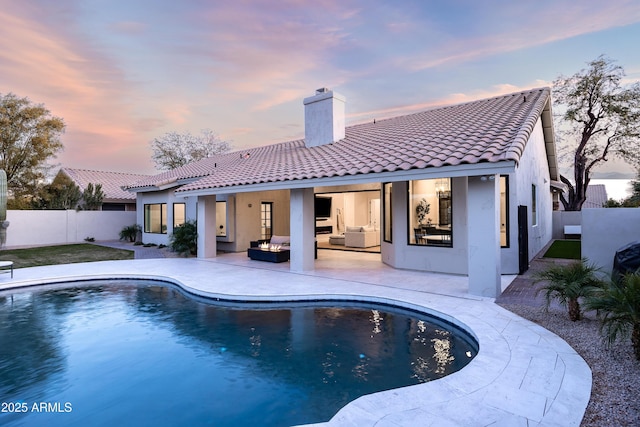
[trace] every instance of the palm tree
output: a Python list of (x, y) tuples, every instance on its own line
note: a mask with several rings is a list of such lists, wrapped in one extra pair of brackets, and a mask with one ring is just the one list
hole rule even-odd
[(586, 300), (585, 304), (589, 309), (598, 310), (602, 322), (601, 331), (610, 346), (619, 338), (626, 338), (630, 335), (636, 359), (640, 361), (640, 272), (624, 275), (620, 281), (613, 280)]
[(552, 300), (558, 300), (561, 305), (568, 307), (569, 320), (576, 321), (581, 319), (581, 311), (579, 300), (582, 297), (587, 297), (593, 294), (601, 285), (600, 280), (596, 278), (595, 273), (599, 270), (596, 266), (587, 263), (586, 258), (579, 262), (575, 262), (567, 265), (555, 265), (544, 271), (534, 274), (535, 284), (542, 281), (549, 282), (537, 291), (537, 294), (544, 292), (547, 310)]

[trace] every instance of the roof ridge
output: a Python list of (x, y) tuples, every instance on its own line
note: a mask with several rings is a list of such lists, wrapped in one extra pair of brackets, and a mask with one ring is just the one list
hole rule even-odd
[[(540, 95), (536, 101), (532, 106), (527, 118), (522, 124), (513, 141), (505, 153), (506, 160), (514, 160), (519, 163), (519, 159), (523, 152), (527, 142), (537, 122), (541, 117), (543, 111), (546, 105), (550, 100), (551, 89), (547, 87), (538, 89)], [(535, 90), (531, 90), (526, 92), (527, 93), (535, 92)], [(527, 101), (523, 91), (523, 95)]]
[(126, 175), (147, 176), (155, 176), (153, 175), (137, 173), (133, 173), (114, 171), (108, 171), (92, 169), (79, 168), (61, 167), (61, 169), (68, 171), (74, 171), (95, 172), (102, 173), (115, 174)]
[[(547, 86), (543, 86), (539, 87), (517, 91), (501, 95), (496, 95), (479, 99), (440, 105), (418, 110), (414, 112), (400, 115), (377, 119), (374, 120), (375, 123), (382, 123), (391, 120), (420, 115), (428, 112), (432, 112), (436, 111), (462, 107), (501, 99), (506, 99), (515, 96), (535, 92), (542, 92), (546, 90), (550, 92), (550, 88)], [(371, 120), (347, 126), (347, 129), (353, 127), (367, 125), (371, 124)]]

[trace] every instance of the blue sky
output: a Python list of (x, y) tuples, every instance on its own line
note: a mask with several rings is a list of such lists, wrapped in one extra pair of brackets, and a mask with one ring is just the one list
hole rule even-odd
[(627, 82), (640, 81), (640, 1), (491, 1), (431, 0), (383, 2), (358, 0), (277, 1), (135, 0), (31, 0), (27, 2), (0, 0), (0, 93), (12, 92), (47, 106), (53, 114), (65, 119), (67, 128), (63, 138), (65, 150), (56, 161), (67, 167), (153, 174), (149, 141), (169, 131), (200, 133), (200, 129), (212, 129), (238, 149), (299, 138), (304, 134), (302, 99), (312, 95), (317, 87), (329, 87), (346, 96), (349, 124), (551, 84), (557, 76), (573, 74), (602, 53), (616, 60), (627, 71)]

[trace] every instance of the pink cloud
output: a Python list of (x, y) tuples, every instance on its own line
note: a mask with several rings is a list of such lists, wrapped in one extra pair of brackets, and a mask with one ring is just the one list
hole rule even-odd
[[(43, 103), (54, 116), (62, 117), (66, 124), (66, 131), (62, 138), (65, 148), (57, 160), (73, 162), (75, 167), (99, 167), (101, 163), (107, 168), (114, 164), (125, 164), (128, 160), (118, 159), (115, 153), (125, 150), (132, 145), (145, 144), (136, 133), (136, 126), (140, 122), (131, 111), (129, 95), (131, 88), (122, 71), (115, 66), (113, 59), (85, 39), (76, 36), (65, 20), (56, 21), (55, 25), (38, 19), (40, 14), (46, 11), (32, 9), (23, 4), (15, 3), (0, 10), (0, 41), (0, 68), (0, 72), (3, 76), (2, 92), (13, 92), (19, 96), (26, 96), (36, 103)], [(146, 119), (145, 125), (146, 129), (159, 125), (158, 119)], [(131, 170), (135, 171), (136, 167), (131, 160)], [(80, 164), (86, 159), (87, 165)]]
[(145, 23), (140, 22), (128, 21), (120, 21), (113, 24), (109, 27), (119, 33), (128, 34), (139, 34), (144, 32), (147, 27)]
[(286, 2), (280, 5), (269, 2), (257, 7), (247, 8), (243, 3), (227, 3), (222, 7), (212, 8), (200, 17), (212, 31), (206, 35), (208, 49), (206, 53), (212, 60), (211, 71), (225, 82), (225, 90), (235, 95), (242, 94), (255, 96), (252, 109), (263, 110), (301, 97), (313, 88), (318, 74), (331, 75), (336, 71), (329, 65), (329, 59), (334, 50), (347, 43), (349, 34), (344, 25), (344, 21), (352, 19), (359, 14), (357, 10), (336, 2), (325, 1), (316, 3), (300, 2)]

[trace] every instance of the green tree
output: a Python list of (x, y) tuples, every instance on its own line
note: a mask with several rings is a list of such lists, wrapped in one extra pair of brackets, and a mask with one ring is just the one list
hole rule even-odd
[(191, 162), (200, 160), (218, 154), (224, 153), (230, 151), (230, 144), (222, 140), (211, 130), (203, 130), (200, 136), (195, 136), (188, 132), (181, 134), (174, 132), (169, 132), (155, 139), (150, 143), (152, 150), (152, 159), (158, 169), (165, 170), (170, 170), (184, 165)]
[(34, 104), (27, 98), (21, 98), (11, 93), (5, 95), (0, 94), (0, 168), (6, 171), (8, 190), (11, 197), (21, 198), (26, 194), (33, 194), (38, 182), (42, 181), (45, 177), (48, 167), (46, 162), (64, 148), (60, 138), (65, 129), (65, 125), (62, 119), (51, 115), (49, 111), (41, 104)]
[(82, 194), (83, 204), (83, 210), (99, 210), (102, 205), (105, 196), (101, 184), (96, 184), (95, 186), (90, 182), (85, 189)]
[(31, 204), (31, 208), (38, 209), (50, 209), (54, 210), (71, 209), (76, 209), (78, 203), (82, 197), (82, 193), (79, 187), (66, 175), (62, 174), (58, 174), (50, 184), (42, 186), (36, 193), (33, 198)]
[(588, 309), (597, 310), (602, 322), (601, 331), (610, 346), (619, 339), (631, 337), (632, 344), (636, 359), (640, 361), (640, 273), (626, 274), (620, 281), (613, 280), (604, 286), (592, 296), (586, 300), (585, 305)]
[(635, 179), (630, 182), (631, 190), (631, 194), (626, 200), (627, 205), (636, 207), (640, 205), (640, 170), (637, 170)]
[(567, 307), (570, 320), (575, 321), (580, 320), (581, 316), (581, 310), (579, 300), (584, 297), (588, 297), (594, 293), (601, 285), (600, 281), (594, 276), (598, 270), (595, 266), (586, 262), (586, 259), (566, 265), (555, 265), (534, 275), (535, 282), (547, 281), (547, 284), (538, 290), (538, 293), (544, 293), (547, 310), (552, 300), (558, 300), (561, 305)]
[(564, 176), (559, 177), (568, 187), (568, 195), (561, 194), (561, 201), (566, 211), (577, 211), (581, 209), (586, 197), (586, 191), (594, 168), (604, 163), (612, 156), (637, 165), (640, 160), (640, 84), (623, 85), (622, 80), (625, 75), (623, 68), (607, 57), (601, 56), (588, 63), (588, 67), (569, 77), (561, 76), (554, 81), (554, 97), (559, 110), (563, 111), (561, 115), (562, 122), (556, 126), (558, 136), (570, 153), (574, 171), (573, 182)]

